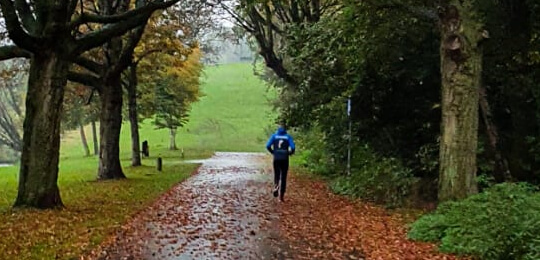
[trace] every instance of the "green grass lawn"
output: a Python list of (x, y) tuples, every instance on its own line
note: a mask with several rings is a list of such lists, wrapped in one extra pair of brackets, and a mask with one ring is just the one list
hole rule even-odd
[[(123, 181), (95, 182), (98, 162), (96, 157), (85, 157), (78, 132), (65, 133), (62, 140), (59, 177), (58, 181), (62, 198), (67, 208), (61, 211), (12, 211), (11, 207), (16, 196), (18, 167), (0, 168), (0, 259), (70, 259), (99, 243), (130, 216), (145, 207), (170, 187), (188, 177), (197, 166), (193, 164), (183, 164), (181, 160), (209, 157), (215, 151), (243, 151), (252, 152), (263, 151), (267, 135), (264, 130), (273, 123), (274, 114), (267, 101), (275, 96), (275, 92), (268, 92), (264, 83), (254, 76), (250, 64), (231, 64), (206, 68), (202, 89), (205, 94), (201, 101), (193, 106), (189, 122), (177, 135), (177, 145), (184, 150), (185, 158), (181, 158), (181, 151), (168, 151), (169, 133), (167, 129), (156, 130), (147, 120), (140, 127), (141, 140), (149, 140), (151, 157), (143, 159), (143, 167), (134, 168), (130, 166), (130, 135), (128, 122), (123, 123), (121, 138), (121, 159), (128, 179)], [(155, 160), (158, 156), (163, 157), (164, 172), (158, 174), (155, 168)], [(87, 137), (91, 146), (91, 131), (87, 126)]]

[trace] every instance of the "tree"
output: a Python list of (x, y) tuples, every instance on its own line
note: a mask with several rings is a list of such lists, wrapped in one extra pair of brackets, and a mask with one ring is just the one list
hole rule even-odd
[(87, 115), (91, 125), (92, 132), (93, 154), (95, 156), (99, 156), (99, 145), (97, 129), (96, 122), (99, 120), (100, 110), (101, 105), (98, 97), (92, 92), (89, 97), (90, 101), (89, 108), (87, 109), (88, 115)]
[[(175, 141), (177, 128), (183, 126), (187, 121), (191, 103), (198, 101), (201, 94), (199, 91), (199, 79), (202, 73), (201, 54), (196, 44), (190, 49), (186, 49), (181, 53), (177, 53), (177, 55), (169, 55), (165, 53), (154, 53), (146, 59), (142, 60), (139, 66), (139, 77), (144, 80), (140, 89), (141, 96), (140, 103), (142, 115), (147, 118), (153, 118), (152, 123), (158, 128), (168, 128), (170, 131), (170, 149), (177, 149)], [(156, 68), (156, 64), (162, 64)], [(154, 61), (162, 61), (159, 63)]]
[(137, 62), (133, 62), (130, 66), (128, 70), (128, 76), (127, 74), (128, 81), (126, 85), (128, 102), (128, 116), (130, 124), (131, 136), (132, 149), (131, 166), (142, 166), (141, 157), (139, 127), (138, 119), (139, 115), (137, 109), (137, 87), (138, 83), (137, 72)]
[[(538, 51), (540, 47), (539, 30), (540, 21), (537, 16), (540, 5), (537, 1), (482, 1), (481, 7), (486, 17), (486, 25), (490, 38), (484, 45), (483, 73), (482, 84), (485, 89), (485, 101), (489, 103), (491, 117), (493, 124), (492, 129), (496, 129), (499, 133), (492, 133), (488, 141), (491, 146), (487, 148), (488, 153), (482, 157), (495, 161), (493, 177), (498, 182), (509, 180), (537, 182), (539, 178), (540, 161), (538, 155), (539, 148), (538, 135), (540, 128), (539, 120), (540, 100), (537, 84), (540, 71)], [(484, 173), (489, 176), (492, 172)]]
[(91, 122), (92, 109), (91, 105), (87, 104), (88, 100), (88, 96), (92, 93), (84, 86), (74, 84), (68, 84), (65, 94), (64, 101), (64, 113), (62, 119), (62, 130), (71, 130), (78, 129), (80, 134), (81, 140), (85, 154), (85, 156), (90, 156), (90, 149), (88, 144), (84, 127), (86, 125)]
[[(148, 13), (145, 21), (141, 25), (130, 32), (126, 36), (113, 38), (108, 41), (101, 49), (102, 54), (95, 59), (88, 57), (81, 57), (77, 60), (77, 64), (92, 72), (85, 75), (77, 75), (73, 72), (71, 79), (90, 86), (94, 87), (100, 95), (101, 106), (100, 123), (100, 156), (98, 172), (98, 179), (120, 179), (125, 178), (120, 162), (119, 153), (119, 144), (122, 119), (123, 90), (122, 89), (122, 74), (131, 64), (134, 50), (142, 36), (147, 22), (150, 17)], [(101, 15), (111, 15), (124, 12), (129, 10), (129, 0), (117, 6), (112, 4), (108, 1), (100, 1), (95, 11)], [(138, 1), (136, 7), (143, 6), (144, 2)]]
[[(64, 91), (71, 62), (88, 50), (102, 45), (112, 38), (120, 36), (133, 28), (144, 24), (153, 11), (173, 5), (177, 1), (153, 1), (139, 8), (114, 15), (105, 14), (97, 15), (78, 9), (78, 0), (62, 1), (30, 2), (18, 0), (0, 0), (0, 6), (8, 34), (14, 45), (5, 45), (0, 48), (0, 60), (22, 57), (30, 58), (30, 64), (23, 136), (23, 143), (17, 200), (13, 206), (18, 207), (55, 208), (63, 206), (57, 184), (60, 138), (60, 123)], [(82, 31), (83, 25), (92, 23), (109, 24), (95, 31)]]
[(440, 201), (462, 199), (477, 192), (476, 172), (477, 168), (476, 161), (478, 129), (479, 88), (482, 71), (482, 51), (480, 43), (487, 36), (485, 31), (483, 22), (474, 5), (474, 1), (456, 1), (452, 0), (445, 3), (440, 11), (441, 45), (442, 107), (442, 124), (440, 145), (439, 192), (438, 196)]
[(184, 93), (176, 94), (171, 91), (171, 87), (179, 83), (169, 78), (165, 78), (156, 84), (156, 95), (155, 93), (156, 101), (156, 114), (153, 123), (158, 129), (163, 128), (169, 129), (170, 135), (169, 150), (177, 150), (176, 137), (177, 128), (181, 127), (188, 121), (189, 115), (189, 109)]
[(303, 0), (283, 1), (279, 0), (261, 1), (248, 1), (242, 0), (232, 8), (225, 4), (222, 5), (233, 17), (239, 26), (248, 32), (251, 36), (255, 38), (259, 47), (259, 54), (263, 57), (267, 67), (271, 69), (276, 75), (286, 83), (292, 85), (298, 84), (298, 81), (291, 75), (287, 65), (287, 57), (282, 56), (279, 50), (286, 45), (286, 36), (289, 26), (294, 25), (302, 27), (315, 23), (328, 12), (332, 12), (339, 1)]
[[(155, 64), (163, 63), (155, 57), (163, 57), (157, 53), (172, 56), (179, 58), (189, 54), (191, 50), (190, 43), (195, 42), (198, 34), (209, 26), (213, 25), (211, 18), (214, 9), (206, 3), (194, 2), (185, 2), (152, 17), (139, 44), (134, 53), (134, 56), (126, 76), (127, 80), (126, 84), (128, 108), (128, 117), (130, 122), (132, 145), (132, 166), (137, 166), (141, 165), (138, 123), (139, 119), (137, 95), (138, 97), (138, 68), (140, 63), (145, 59), (149, 59)], [(150, 74), (155, 73), (155, 68), (146, 66)], [(142, 111), (147, 117), (154, 116)]]
[[(398, 44), (415, 43), (415, 30), (423, 19), (434, 21), (437, 17), (432, 4), (425, 1), (368, 1), (360, 3), (353, 1), (341, 1), (339, 5), (329, 5), (333, 1), (274, 1), (241, 3), (235, 17), (244, 28), (256, 38), (267, 66), (273, 69), (276, 75), (289, 84), (281, 92), (282, 117), (308, 127), (319, 124), (333, 132), (330, 136), (341, 135), (340, 124), (333, 124), (332, 119), (339, 118), (336, 109), (342, 109), (343, 98), (351, 94), (356, 107), (352, 119), (364, 119), (359, 116), (365, 114), (369, 116), (358, 126), (370, 131), (371, 135), (361, 135), (368, 140), (383, 140), (376, 149), (390, 151), (390, 155), (403, 154), (403, 136), (425, 132), (427, 137), (432, 136), (433, 112), (425, 113), (438, 103), (431, 95), (435, 92), (429, 90), (425, 93), (412, 92), (414, 88), (425, 89), (424, 83), (442, 84), (442, 123), (440, 147), (440, 185), (439, 196), (441, 200), (462, 198), (476, 191), (476, 163), (478, 116), (478, 90), (482, 69), (482, 52), (479, 45), (483, 38), (483, 23), (475, 2), (445, 1), (439, 8), (441, 41), (428, 37), (432, 42), (421, 43), (431, 49), (433, 43), (440, 43), (440, 59), (442, 80), (434, 81), (439, 76), (437, 72), (432, 72), (432, 76), (424, 76), (429, 68), (414, 70), (400, 64), (410, 64), (415, 68), (421, 68), (418, 57), (410, 56), (413, 51), (402, 48)], [(410, 120), (413, 124), (405, 121), (412, 113), (430, 122)], [(423, 101), (412, 106), (403, 102), (405, 97)], [(428, 25), (420, 31), (420, 39), (430, 32)], [(416, 157), (418, 150), (413, 150), (407, 157)], [(428, 53), (426, 57), (431, 62), (435, 56)], [(328, 22), (335, 17), (344, 19), (335, 22)], [(417, 142), (412, 147), (417, 148), (423, 145)], [(420, 96), (408, 96), (412, 93), (419, 93)], [(393, 19), (390, 14), (397, 15), (398, 19)], [(336, 149), (344, 145), (334, 144)], [(413, 26), (411, 31), (405, 24)], [(351, 21), (356, 27), (348, 26)], [(410, 86), (410, 92), (403, 91)]]
[(191, 103), (198, 101), (200, 95), (199, 88), (200, 83), (199, 81), (202, 71), (202, 66), (200, 62), (201, 56), (198, 48), (194, 48), (185, 61), (177, 59), (172, 60), (173, 66), (166, 69), (162, 80), (158, 81), (156, 85), (155, 103), (156, 111), (153, 123), (157, 128), (168, 128), (170, 132), (170, 141), (169, 150), (177, 150), (176, 139), (177, 128), (182, 127), (188, 120)]

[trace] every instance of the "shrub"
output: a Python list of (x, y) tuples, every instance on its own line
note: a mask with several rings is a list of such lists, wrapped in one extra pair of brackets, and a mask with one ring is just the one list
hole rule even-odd
[(520, 183), (516, 184), (508, 183), (502, 183), (487, 189), (483, 192), (472, 196), (464, 200), (456, 202), (449, 202), (441, 204), (435, 212), (422, 217), (412, 224), (409, 234), (409, 238), (422, 241), (440, 242), (439, 251), (453, 253), (461, 255), (472, 255), (484, 259), (521, 259), (525, 260), (540, 259), (540, 195), (535, 192), (531, 185)]
[(297, 146), (302, 146), (301, 153), (298, 154), (300, 165), (306, 168), (309, 172), (325, 176), (329, 176), (343, 171), (343, 167), (336, 163), (336, 155), (330, 147), (330, 142), (322, 131), (316, 127), (308, 131), (302, 132), (295, 141)]
[(341, 139), (329, 138), (319, 127), (314, 127), (308, 131), (305, 131), (298, 135), (297, 144), (302, 146), (301, 153), (295, 159), (299, 164), (308, 169), (309, 172), (331, 178), (333, 179), (330, 186), (336, 193), (350, 196), (355, 198), (359, 198), (390, 206), (398, 206), (402, 204), (411, 190), (411, 186), (417, 179), (412, 177), (411, 170), (403, 166), (402, 162), (394, 158), (386, 158), (376, 154), (369, 146), (356, 144), (352, 147), (351, 176), (344, 176), (346, 165), (347, 146)]
[(350, 176), (342, 176), (338, 177), (332, 182), (331, 187), (335, 193), (351, 196), (355, 198), (360, 198), (377, 203), (384, 204), (391, 207), (402, 205), (411, 190), (411, 186), (416, 179), (412, 177), (411, 171), (402, 165), (400, 161), (394, 158), (386, 158), (378, 156), (367, 147), (362, 147), (354, 150), (354, 164), (352, 168)]

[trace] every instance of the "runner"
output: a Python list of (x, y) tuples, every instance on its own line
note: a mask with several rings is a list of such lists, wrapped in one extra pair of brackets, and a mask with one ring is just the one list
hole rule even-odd
[(274, 180), (274, 186), (273, 193), (274, 197), (278, 197), (279, 194), (280, 201), (284, 202), (284, 196), (286, 189), (287, 176), (289, 164), (289, 156), (295, 154), (295, 145), (293, 139), (286, 131), (285, 126), (280, 126), (275, 134), (270, 137), (266, 145), (268, 151), (273, 154)]

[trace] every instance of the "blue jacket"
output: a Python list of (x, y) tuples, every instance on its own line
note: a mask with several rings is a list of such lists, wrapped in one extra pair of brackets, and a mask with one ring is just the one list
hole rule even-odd
[(288, 160), (289, 156), (290, 155), (294, 154), (295, 150), (295, 145), (292, 137), (288, 134), (284, 128), (280, 127), (275, 134), (270, 137), (266, 145), (267, 150), (274, 155), (274, 160)]

